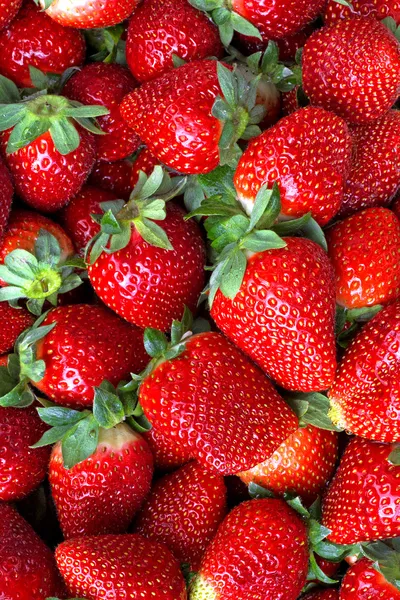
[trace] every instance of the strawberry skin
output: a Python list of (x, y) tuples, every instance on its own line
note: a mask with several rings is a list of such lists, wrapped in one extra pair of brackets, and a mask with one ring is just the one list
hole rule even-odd
[(300, 496), (305, 503), (311, 504), (322, 491), (334, 472), (338, 453), (338, 440), (335, 432), (320, 429), (308, 425), (291, 434), (287, 440), (279, 447), (269, 459), (247, 471), (239, 474), (240, 478), (247, 484), (253, 482), (273, 492), (277, 495), (281, 495), (286, 492)]
[(334, 423), (355, 434), (366, 438), (384, 442), (400, 441), (400, 423), (398, 417), (400, 406), (399, 360), (398, 347), (400, 340), (400, 302), (398, 301), (382, 309), (372, 320), (368, 322), (346, 350), (333, 385), (329, 393), (331, 408), (330, 415)]
[(162, 361), (143, 382), (140, 388), (140, 403), (147, 417), (156, 428), (179, 447), (188, 449), (192, 457), (212, 471), (227, 475), (248, 469), (269, 457), (274, 451), (297, 427), (297, 419), (289, 407), (280, 397), (264, 374), (230, 342), (220, 334), (211, 332), (196, 335), (186, 340), (185, 349), (176, 359)]
[(24, 330), (32, 325), (34, 321), (33, 316), (28, 311), (23, 308), (16, 309), (12, 307), (6, 302), (0, 302), (0, 321), (2, 325), (0, 332), (0, 355), (4, 354), (11, 351), (18, 337)]
[(8, 26), (8, 25), (17, 14), (22, 4), (22, 0), (11, 0), (11, 2), (8, 0), (0, 0), (0, 30)]
[(109, 114), (98, 118), (97, 120), (100, 127), (107, 135), (96, 137), (98, 160), (113, 161), (123, 159), (132, 154), (140, 145), (140, 138), (123, 120), (119, 110), (119, 106), (125, 96), (137, 86), (137, 82), (126, 68), (117, 64), (93, 63), (84, 66), (78, 73), (74, 74), (63, 89), (63, 94), (71, 99), (87, 105), (103, 105), (109, 110)]
[(247, 212), (251, 212), (257, 193), (262, 185), (267, 184), (271, 186), (276, 181), (279, 187), (281, 198), (281, 212), (284, 216), (297, 218), (309, 212), (323, 226), (338, 212), (343, 199), (345, 178), (350, 168), (352, 142), (347, 125), (340, 117), (316, 107), (306, 107), (283, 119), (251, 142), (241, 158), (235, 173), (234, 182), (239, 200)]
[[(61, 155), (55, 147), (49, 132), (45, 133), (29, 144), (13, 153), (6, 155), (6, 162), (14, 180), (16, 193), (31, 207), (42, 212), (53, 212), (63, 207), (79, 191), (89, 174), (95, 160), (96, 146), (94, 135), (79, 127), (80, 144), (76, 150), (66, 155)], [(5, 152), (10, 132), (10, 130), (0, 133), (0, 148)]]
[(52, 451), (49, 469), (49, 480), (60, 523), (65, 539), (73, 537), (125, 532), (150, 489), (153, 471), (153, 459), (149, 446), (143, 438), (123, 423), (109, 430), (101, 429), (98, 446), (94, 454), (70, 469), (66, 469), (63, 464), (60, 442), (55, 445)]
[(284, 388), (303, 392), (325, 390), (331, 386), (336, 371), (336, 351), (334, 337), (335, 294), (334, 273), (327, 256), (320, 246), (305, 238), (284, 238), (287, 244), (285, 248), (257, 253), (249, 259), (242, 285), (234, 300), (230, 300), (218, 291), (212, 306), (211, 315), (219, 328), (240, 348), (245, 352), (273, 379)]
[(35, 386), (55, 402), (73, 407), (91, 406), (93, 401), (93, 386), (98, 386), (105, 379), (116, 386), (120, 380), (129, 378), (130, 372), (140, 372), (145, 366), (148, 359), (143, 346), (143, 336), (142, 331), (124, 322), (111, 312), (101, 306), (82, 305), (63, 306), (51, 310), (42, 325), (47, 325), (56, 321), (56, 325), (37, 345), (37, 359), (44, 359), (46, 366), (45, 376)]
[(166, 208), (166, 219), (155, 222), (161, 226), (173, 246), (173, 250), (162, 249), (151, 245), (140, 236), (137, 230), (133, 226), (130, 241), (126, 247), (111, 254), (103, 252), (93, 264), (88, 266), (89, 278), (97, 294), (107, 306), (128, 321), (142, 328), (151, 327), (166, 331), (170, 328), (172, 321), (181, 317), (185, 306), (194, 311), (204, 284), (205, 247), (199, 227), (194, 221), (184, 221), (185, 212), (173, 202), (168, 202)]
[(65, 598), (63, 585), (51, 551), (42, 541), (30, 526), (11, 505), (0, 503), (0, 597), (6, 600), (44, 600), (49, 596)]
[(400, 221), (391, 210), (379, 207), (366, 209), (351, 216), (339, 222), (327, 231), (328, 253), (335, 271), (336, 281), (336, 300), (338, 304), (349, 309), (384, 304), (397, 298), (400, 294)]
[(1, 450), (0, 477), (0, 501), (13, 501), (21, 499), (35, 489), (45, 477), (50, 453), (48, 448), (29, 448), (37, 442), (48, 427), (40, 419), (34, 407), (24, 408), (6, 408), (0, 407), (0, 446)]
[(174, 68), (173, 61), (173, 54), (187, 62), (212, 56), (219, 57), (224, 55), (217, 28), (205, 14), (191, 6), (187, 0), (147, 0), (134, 13), (129, 24), (126, 47), (127, 63), (134, 76), (141, 82), (148, 81)]
[(339, 214), (341, 216), (347, 216), (362, 209), (375, 206), (388, 205), (395, 195), (399, 188), (400, 174), (400, 167), (398, 163), (398, 149), (400, 145), (400, 110), (391, 110), (387, 114), (370, 124), (353, 127), (352, 132), (354, 147), (352, 167), (346, 182), (344, 198)]
[[(351, 123), (367, 123), (384, 115), (395, 102), (400, 92), (400, 45), (394, 36), (384, 25), (372, 18), (366, 19), (358, 17), (346, 20), (341, 20), (314, 33), (305, 44), (302, 60), (304, 91), (312, 103), (337, 113)], [(358, 60), (358, 56), (363, 56), (363, 61)]]
[(127, 96), (121, 105), (122, 116), (133, 129), (137, 132), (153, 154), (163, 163), (179, 172), (192, 174), (209, 172), (219, 165), (219, 153), (218, 144), (222, 130), (222, 125), (210, 112), (217, 96), (222, 94), (218, 81), (216, 61), (204, 60), (189, 63), (164, 74), (153, 81), (147, 82)]
[(128, 199), (132, 188), (130, 182), (132, 166), (132, 162), (128, 159), (124, 159), (124, 160), (112, 162), (98, 161), (95, 164), (88, 180), (88, 184), (114, 193), (119, 198)]
[(3, 236), (3, 234), (7, 226), (8, 221), (11, 208), (14, 190), (10, 175), (8, 170), (3, 161), (0, 158), (0, 241)]
[(346, 573), (343, 579), (340, 591), (340, 600), (400, 600), (400, 590), (386, 580), (383, 575), (373, 568), (372, 562), (365, 558), (356, 562)]
[(143, 434), (151, 449), (154, 458), (155, 468), (162, 471), (171, 471), (183, 466), (191, 460), (191, 452), (186, 448), (180, 447), (178, 448), (177, 444), (169, 439), (161, 432), (153, 426), (151, 429)]
[(261, 600), (276, 598), (280, 600), (292, 600), (298, 597), (306, 581), (308, 566), (308, 547), (306, 527), (300, 517), (282, 500), (269, 498), (244, 502), (232, 510), (220, 526), (216, 535), (204, 555), (198, 575), (192, 584), (190, 596), (190, 600), (222, 600), (226, 598)]
[(324, 14), (324, 19), (326, 24), (330, 24), (340, 19), (346, 19), (355, 16), (371, 17), (380, 20), (390, 17), (394, 19), (398, 25), (400, 22), (400, 5), (398, 0), (352, 0), (351, 4), (352, 8), (340, 4), (335, 0), (328, 0)]
[(322, 524), (331, 530), (327, 539), (338, 544), (353, 544), (359, 542), (395, 537), (400, 534), (400, 467), (389, 463), (388, 458), (394, 446), (354, 437), (347, 446), (335, 476), (328, 488), (322, 504)]
[[(90, 29), (108, 27), (120, 23), (129, 17), (135, 9), (138, 4), (138, 0), (82, 0), (78, 2), (75, 0), (54, 0), (46, 11), (51, 18), (62, 25), (74, 28)], [(45, 0), (39, 0), (42, 8), (45, 8)]]
[(302, 600), (339, 600), (339, 591), (336, 589), (326, 589), (324, 590), (318, 590), (302, 597)]
[(45, 73), (52, 73), (61, 74), (68, 68), (82, 65), (85, 59), (86, 47), (83, 35), (77, 30), (63, 27), (54, 22), (31, 1), (24, 3), (23, 7), (9, 27), (0, 34), (0, 54), (2, 58), (0, 65), (0, 73), (13, 81), (20, 87), (34, 87), (29, 72), (29, 66), (35, 67)]
[(150, 175), (153, 171), (154, 167), (160, 164), (159, 160), (153, 155), (151, 153), (147, 148), (143, 148), (136, 157), (132, 165), (130, 180), (130, 185), (132, 190), (134, 188), (139, 178), (139, 172), (142, 171), (147, 175)]
[(186, 600), (187, 596), (184, 582), (178, 563), (167, 548), (163, 545), (134, 534), (86, 536), (61, 543), (56, 550), (56, 558), (59, 570), (63, 576), (71, 596), (83, 596), (88, 600), (97, 600), (108, 597), (117, 600), (137, 599), (150, 600), (157, 598), (164, 600)]
[(216, 532), (226, 513), (226, 489), (223, 476), (210, 473), (197, 463), (192, 462), (171, 474), (166, 475), (155, 483), (137, 518), (135, 531), (145, 537), (165, 544), (179, 561), (190, 565), (192, 571), (197, 571), (201, 558)]

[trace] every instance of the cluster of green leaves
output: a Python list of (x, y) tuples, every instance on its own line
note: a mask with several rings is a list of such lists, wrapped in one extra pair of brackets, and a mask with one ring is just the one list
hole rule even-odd
[(301, 84), (301, 70), (298, 64), (290, 68), (283, 63), (279, 61), (279, 48), (275, 42), (269, 41), (264, 53), (260, 51), (253, 54), (245, 59), (248, 67), (255, 75), (260, 74), (263, 79), (275, 84), (278, 89), (283, 92), (289, 92), (297, 86)]
[(121, 24), (110, 27), (99, 29), (92, 29), (84, 30), (85, 38), (90, 49), (95, 52), (89, 56), (91, 61), (99, 62), (103, 62), (107, 64), (116, 64), (126, 65), (126, 43), (122, 38), (126, 28)]

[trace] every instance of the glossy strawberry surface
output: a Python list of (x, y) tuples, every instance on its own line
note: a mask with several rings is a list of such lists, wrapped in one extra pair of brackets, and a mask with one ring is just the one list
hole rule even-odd
[(340, 600), (400, 600), (400, 590), (386, 580), (377, 570), (372, 567), (373, 563), (366, 559), (361, 559), (347, 571), (343, 580), (340, 591)]
[(17, 14), (22, 4), (22, 0), (11, 0), (11, 2), (8, 0), (0, 0), (0, 30), (4, 28), (9, 25), (12, 20)]
[[(138, 4), (138, 0), (54, 0), (46, 11), (51, 18), (62, 25), (74, 28), (80, 28), (87, 29), (107, 27), (120, 23), (130, 16)], [(44, 7), (46, 1), (40, 0), (40, 4)]]
[(346, 19), (356, 15), (367, 17), (372, 17), (378, 20), (382, 20), (388, 17), (393, 18), (398, 25), (400, 22), (400, 4), (398, 0), (352, 0), (351, 4), (352, 8), (341, 4), (335, 0), (328, 0), (324, 14), (324, 19), (327, 25), (340, 19)]
[(7, 225), (12, 203), (13, 194), (14, 190), (13, 184), (11, 180), (10, 174), (3, 161), (0, 159), (0, 241), (2, 237)]
[(186, 343), (184, 352), (174, 359), (161, 362), (140, 386), (140, 402), (147, 417), (155, 427), (179, 447), (189, 448), (192, 457), (209, 469), (224, 474), (233, 474), (251, 467), (266, 459), (297, 427), (297, 418), (276, 392), (271, 383), (257, 367), (230, 342), (220, 334), (211, 332), (192, 336)]
[(190, 449), (179, 446), (172, 440), (167, 437), (160, 431), (153, 426), (149, 431), (143, 434), (151, 449), (154, 459), (155, 467), (161, 471), (171, 471), (183, 466), (191, 460), (191, 454)]
[(131, 191), (131, 185), (130, 183), (132, 167), (132, 162), (128, 159), (124, 159), (124, 160), (112, 162), (98, 161), (95, 164), (88, 180), (88, 184), (114, 193), (119, 198), (128, 199)]
[(34, 321), (34, 317), (24, 308), (17, 309), (12, 307), (6, 302), (0, 302), (0, 321), (2, 325), (0, 331), (0, 355), (4, 354), (11, 351), (18, 337), (24, 330), (32, 325)]
[(284, 238), (287, 244), (285, 248), (254, 254), (249, 260), (242, 285), (233, 301), (218, 291), (211, 309), (211, 315), (219, 328), (240, 348), (245, 352), (274, 380), (284, 388), (300, 391), (326, 390), (332, 384), (336, 368), (336, 352), (333, 332), (335, 305), (334, 271), (325, 253), (315, 242), (302, 238)]
[(388, 458), (393, 449), (392, 445), (379, 443), (355, 437), (349, 443), (342, 458), (337, 472), (329, 487), (323, 500), (322, 511), (322, 524), (331, 530), (328, 539), (333, 542), (340, 544), (352, 544), (360, 542), (395, 537), (400, 534), (400, 466), (396, 466), (389, 463)]

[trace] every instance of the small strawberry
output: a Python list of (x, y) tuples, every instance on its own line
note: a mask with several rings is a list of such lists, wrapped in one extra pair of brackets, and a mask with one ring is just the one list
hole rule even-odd
[(151, 429), (143, 434), (151, 449), (154, 458), (155, 468), (164, 471), (171, 471), (183, 466), (191, 460), (191, 454), (189, 450), (184, 448), (178, 448), (174, 441), (169, 440), (166, 436), (154, 427), (151, 428)]
[(44, 600), (50, 596), (57, 596), (64, 598), (64, 588), (54, 560), (53, 554), (31, 527), (10, 504), (0, 503), (0, 596), (6, 600)]
[(0, 407), (0, 443), (1, 451), (0, 474), (0, 501), (13, 501), (21, 499), (35, 489), (45, 477), (50, 453), (47, 448), (30, 448), (41, 436), (48, 427), (40, 420), (34, 407), (22, 408), (6, 408)]
[(18, 337), (22, 332), (33, 324), (34, 318), (25, 308), (14, 308), (7, 303), (9, 302), (0, 302), (0, 321), (2, 325), (0, 332), (0, 355), (4, 354), (11, 351)]
[(341, 118), (320, 108), (306, 107), (283, 119), (260, 136), (252, 140), (240, 160), (235, 175), (234, 181), (239, 200), (250, 215), (257, 193), (264, 184), (271, 186), (276, 181), (280, 190), (281, 212), (284, 217), (301, 217), (309, 211), (319, 224), (324, 225), (338, 212), (343, 199), (346, 176), (350, 169), (352, 143), (347, 125)]
[(60, 441), (53, 448), (49, 468), (49, 480), (60, 523), (65, 539), (73, 537), (125, 532), (150, 489), (153, 470), (153, 458), (149, 447), (145, 440), (126, 425), (120, 424), (110, 429), (101, 429), (97, 449), (90, 457), (71, 468), (65, 468)]
[(178, 563), (168, 549), (160, 543), (148, 540), (137, 534), (88, 536), (66, 541), (59, 545), (56, 551), (56, 560), (60, 571), (65, 580), (69, 594), (83, 596), (88, 600), (99, 600), (102, 596), (121, 600), (130, 598), (134, 599), (187, 600), (186, 587)]
[(213, 56), (219, 58), (224, 55), (217, 28), (203, 13), (191, 6), (187, 0), (146, 0), (135, 12), (130, 20), (126, 45), (126, 56), (128, 65), (135, 78), (142, 82), (151, 80), (174, 68), (173, 59), (174, 55), (187, 62)]
[(335, 424), (359, 436), (384, 442), (400, 441), (400, 423), (398, 417), (400, 409), (400, 388), (399, 377), (400, 361), (397, 348), (400, 343), (400, 300), (385, 307), (370, 321), (366, 324), (347, 348), (335, 379), (329, 394), (331, 405), (330, 417)]
[(397, 298), (400, 294), (400, 221), (388, 208), (367, 208), (339, 222), (327, 231), (328, 253), (335, 271), (336, 281), (336, 301), (339, 305), (349, 309), (366, 307), (386, 303)]
[(0, 30), (8, 26), (12, 20), (17, 14), (22, 4), (22, 0), (11, 0), (11, 2), (8, 0), (0, 0)]
[(121, 160), (132, 154), (140, 145), (140, 139), (136, 133), (126, 125), (120, 114), (119, 106), (125, 96), (136, 87), (137, 83), (126, 68), (117, 64), (93, 63), (84, 66), (81, 70), (70, 78), (63, 90), (63, 94), (72, 100), (78, 101), (84, 105), (103, 105), (108, 109), (109, 113), (98, 118), (98, 124), (106, 135), (97, 137), (97, 159), (108, 161)]
[[(313, 33), (305, 45), (302, 57), (304, 91), (312, 103), (334, 112), (352, 123), (368, 123), (384, 115), (395, 102), (400, 92), (400, 45), (393, 34), (381, 23), (371, 18), (367, 19), (359, 17), (333, 23)], [(363, 61), (358, 60), (358, 56), (363, 56)]]
[(394, 446), (370, 441), (359, 438), (353, 438), (348, 445), (342, 458), (338, 470), (325, 495), (322, 507), (322, 524), (332, 532), (327, 536), (328, 540), (337, 544), (353, 544), (392, 537), (400, 535), (400, 466), (392, 464), (388, 461)]
[(171, 179), (158, 165), (149, 178), (142, 174), (126, 205), (120, 201), (116, 203), (114, 208), (106, 206), (107, 211), (97, 219), (101, 226), (101, 232), (93, 239), (88, 251), (91, 263), (88, 267), (89, 278), (97, 294), (105, 304), (126, 320), (141, 327), (154, 327), (167, 331), (174, 320), (182, 316), (185, 305), (194, 310), (204, 284), (205, 246), (197, 223), (185, 220), (185, 212), (174, 203), (165, 201), (181, 192), (184, 181), (180, 178)]
[(193, 572), (197, 569), (203, 554), (214, 536), (220, 523), (226, 515), (226, 488), (222, 476), (208, 472), (199, 464), (192, 462), (182, 467), (173, 473), (166, 475), (155, 483), (142, 508), (137, 517), (135, 531), (147, 538), (164, 543), (181, 563), (189, 564)]
[(9, 26), (0, 35), (0, 54), (2, 58), (0, 65), (0, 74), (10, 79), (19, 87), (35, 87), (31, 79), (29, 67), (34, 67), (44, 73), (61, 75), (67, 68), (80, 66), (85, 60), (86, 45), (83, 35), (77, 30), (63, 27), (53, 21), (30, 0), (26, 0), (18, 15)]
[(308, 548), (306, 527), (299, 515), (282, 500), (276, 499), (261, 499), (244, 502), (232, 510), (221, 524), (215, 537), (209, 546), (202, 560), (198, 575), (193, 580), (190, 590), (190, 600), (202, 600), (206, 598), (221, 600), (228, 598), (263, 600), (267, 597), (282, 600), (295, 600), (299, 595), (306, 581), (308, 566)]
[(328, 0), (324, 14), (324, 19), (326, 24), (330, 24), (341, 19), (346, 19), (355, 16), (371, 17), (382, 20), (390, 16), (400, 25), (400, 5), (398, 0), (351, 0), (351, 7), (341, 3), (336, 0)]
[(9, 172), (3, 161), (0, 158), (0, 243), (7, 225), (11, 208), (14, 189)]
[[(340, 600), (400, 600), (399, 573), (398, 562), (387, 565), (397, 581), (397, 585), (388, 581), (382, 573), (377, 567), (376, 562), (373, 564), (370, 560), (363, 558), (355, 563), (346, 573), (340, 589)], [(397, 552), (400, 552), (400, 548), (397, 546)], [(397, 562), (399, 558), (399, 554), (397, 554)]]
[(323, 589), (319, 590), (313, 591), (303, 597), (302, 596), (302, 600), (339, 600), (339, 591), (336, 589)]
[(78, 3), (74, 0), (34, 0), (54, 21), (68, 27), (85, 29), (100, 28), (108, 27), (120, 23), (129, 17), (138, 5), (138, 0), (82, 0)]

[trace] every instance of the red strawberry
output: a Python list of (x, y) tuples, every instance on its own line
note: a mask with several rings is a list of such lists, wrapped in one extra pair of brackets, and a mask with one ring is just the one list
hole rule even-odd
[(135, 187), (139, 179), (139, 174), (141, 170), (147, 175), (151, 175), (155, 167), (160, 164), (159, 160), (153, 155), (151, 153), (147, 148), (143, 148), (135, 158), (132, 164), (131, 174), (130, 179), (130, 185), (132, 190)]
[(130, 16), (138, 4), (138, 0), (83, 0), (78, 3), (74, 0), (52, 0), (49, 7), (49, 2), (45, 0), (38, 0), (38, 2), (43, 9), (47, 8), (46, 13), (54, 20), (62, 25), (74, 28), (78, 28), (87, 29), (108, 27), (120, 23)]
[(2, 325), (0, 332), (0, 355), (4, 354), (11, 351), (18, 337), (24, 330), (32, 325), (34, 321), (34, 317), (24, 308), (14, 308), (9, 305), (8, 302), (0, 302), (0, 321)]
[(189, 450), (184, 448), (178, 448), (177, 445), (154, 427), (151, 428), (151, 429), (143, 434), (150, 447), (154, 457), (155, 467), (162, 471), (171, 471), (183, 466), (191, 460), (191, 454)]
[(398, 194), (395, 199), (391, 206), (391, 210), (396, 214), (399, 219), (400, 219), (400, 194)]
[(251, 213), (256, 196), (262, 185), (278, 183), (282, 205), (281, 212), (286, 217), (299, 217), (310, 211), (315, 219), (323, 226), (338, 212), (343, 199), (345, 179), (350, 168), (351, 152), (351, 138), (346, 124), (341, 118), (320, 108), (306, 107), (281, 120), (273, 127), (252, 141), (242, 156), (236, 171), (234, 181), (239, 200), (247, 212)]
[(220, 526), (214, 539), (209, 546), (203, 558), (199, 572), (191, 585), (190, 600), (202, 600), (206, 598), (221, 600), (230, 598), (240, 600), (263, 600), (267, 597), (282, 600), (293, 600), (298, 597), (306, 581), (308, 566), (308, 547), (306, 526), (296, 512), (280, 499), (259, 499), (245, 502), (233, 509)]
[(22, 4), (22, 0), (0, 0), (0, 30), (6, 27), (12, 20), (17, 14)]
[(302, 598), (302, 600), (339, 600), (339, 591), (336, 589), (325, 589), (321, 590), (313, 591)]
[(253, 482), (279, 495), (287, 492), (295, 495), (299, 495), (306, 504), (311, 504), (322, 491), (334, 472), (338, 451), (338, 441), (336, 432), (319, 429), (310, 425), (293, 432), (289, 437), (266, 461), (239, 475), (246, 484)]
[(144, 439), (123, 423), (109, 430), (101, 429), (97, 450), (90, 457), (69, 469), (64, 467), (60, 441), (55, 445), (52, 451), (49, 469), (49, 478), (52, 494), (57, 510), (62, 530), (65, 538), (100, 534), (125, 532), (150, 489), (153, 470), (153, 458), (149, 447)]
[(366, 438), (384, 442), (400, 441), (400, 423), (398, 417), (400, 409), (399, 355), (397, 349), (400, 342), (400, 301), (383, 308), (371, 321), (366, 324), (347, 349), (332, 387), (329, 393), (331, 405), (330, 415), (334, 423), (351, 432)]
[(11, 208), (14, 189), (8, 170), (2, 160), (0, 158), (0, 242), (2, 238), (7, 225)]
[(166, 475), (155, 483), (137, 518), (135, 530), (146, 538), (164, 543), (181, 563), (189, 564), (192, 570), (197, 570), (202, 556), (215, 534), (220, 523), (226, 515), (226, 489), (222, 475), (208, 473), (201, 465), (192, 462), (188, 464), (171, 474)]
[[(279, 60), (290, 62), (295, 60), (297, 51), (303, 47), (308, 38), (315, 29), (315, 24), (310, 23), (301, 30), (292, 35), (281, 38), (275, 40), (279, 50)], [(263, 51), (267, 48), (269, 41), (268, 39), (259, 39), (238, 34), (237, 36), (240, 47), (243, 47), (246, 55), (254, 53), (259, 51)], [(284, 97), (287, 94), (283, 94)]]
[(131, 180), (132, 162), (128, 159), (112, 162), (100, 161), (96, 162), (90, 175), (88, 180), (88, 184), (114, 193), (119, 198), (128, 199), (132, 188), (130, 181)]
[(327, 231), (328, 253), (335, 270), (336, 280), (336, 300), (339, 305), (349, 309), (384, 304), (400, 296), (400, 222), (390, 209), (382, 208), (369, 208), (345, 219), (336, 224)]
[(204, 14), (191, 6), (187, 0), (146, 0), (135, 12), (130, 21), (126, 46), (126, 55), (129, 68), (137, 79), (142, 82), (150, 80), (174, 68), (173, 61), (173, 54), (187, 62), (212, 56), (219, 57), (224, 55), (217, 28)]
[(394, 446), (370, 441), (359, 438), (353, 438), (348, 445), (342, 458), (338, 470), (325, 495), (322, 507), (322, 524), (331, 530), (327, 539), (338, 544), (353, 544), (361, 542), (394, 537), (400, 535), (400, 466), (395, 466), (387, 460)]
[(32, 449), (31, 447), (42, 435), (47, 428), (38, 416), (35, 408), (4, 408), (0, 407), (0, 445), (1, 451), (0, 474), (0, 501), (13, 501), (21, 499), (35, 489), (45, 477), (50, 453), (47, 448)]
[(137, 83), (126, 68), (117, 64), (93, 63), (85, 66), (69, 80), (63, 90), (63, 94), (69, 98), (85, 105), (103, 105), (109, 110), (109, 114), (98, 118), (98, 124), (107, 135), (97, 137), (97, 156), (99, 160), (111, 161), (120, 160), (132, 154), (140, 144), (140, 139), (136, 133), (126, 125), (120, 114), (119, 106), (125, 96), (136, 87)]
[(18, 87), (35, 87), (30, 76), (29, 67), (34, 67), (45, 73), (54, 74), (61, 74), (68, 68), (81, 65), (84, 61), (86, 48), (84, 37), (78, 30), (66, 28), (55, 23), (30, 0), (27, 0), (16, 18), (7, 29), (0, 34), (0, 54), (2, 58), (0, 65), (0, 73), (15, 82)]
[(0, 596), (6, 600), (44, 600), (49, 596), (57, 596), (64, 598), (64, 588), (51, 551), (42, 541), (27, 522), (23, 519), (11, 505), (3, 503), (0, 506)]
[[(374, 19), (352, 18), (325, 27), (314, 33), (305, 44), (302, 60), (303, 70), (303, 88), (312, 103), (337, 113), (352, 123), (367, 123), (384, 115), (395, 102), (400, 92), (400, 45), (393, 34), (382, 24)], [(363, 56), (363, 61), (358, 60), (358, 56)]]
[[(145, 376), (140, 388), (139, 400), (147, 418), (165, 437), (176, 444), (178, 450), (187, 449), (195, 459), (207, 468), (222, 474), (233, 474), (251, 467), (268, 458), (274, 451), (296, 428), (297, 418), (280, 397), (264, 374), (230, 342), (220, 334), (211, 332), (195, 335), (180, 342), (174, 352), (176, 357), (160, 362), (149, 375)], [(154, 335), (154, 330), (148, 330), (145, 335), (146, 345), (156, 358), (165, 355), (167, 344), (165, 336), (159, 333), (154, 353), (150, 335)], [(239, 397), (247, 402), (236, 402)]]
[(63, 576), (70, 594), (76, 596), (83, 596), (88, 600), (99, 600), (105, 593), (111, 598), (121, 600), (130, 598), (135, 599), (186, 600), (187, 596), (184, 581), (178, 564), (168, 549), (163, 545), (134, 534), (117, 535), (87, 536), (63, 542), (56, 550), (56, 558), (59, 570)]
[(373, 17), (380, 20), (391, 17), (395, 20), (397, 24), (400, 24), (400, 5), (398, 0), (352, 0), (351, 4), (351, 8), (334, 0), (328, 0), (324, 15), (325, 22), (328, 24), (335, 22), (340, 19), (346, 19), (356, 15), (366, 17)]
[(317, 244), (307, 239), (297, 238), (284, 238), (286, 247), (255, 253), (248, 261), (242, 284), (233, 301), (218, 290), (210, 312), (217, 325), (234, 343), (251, 357), (264, 371), (284, 388), (305, 392), (327, 389), (332, 383), (336, 368), (336, 351), (333, 333), (335, 305), (334, 272), (325, 253)]
[(344, 198), (339, 214), (341, 216), (346, 216), (364, 208), (389, 204), (399, 188), (400, 174), (400, 168), (398, 162), (398, 150), (400, 146), (400, 111), (390, 110), (387, 114), (370, 124), (352, 128), (352, 136), (355, 143), (352, 167), (346, 182)]
[(343, 579), (340, 591), (340, 600), (400, 600), (400, 589), (386, 580), (384, 576), (373, 566), (372, 562), (367, 559), (363, 558), (350, 568)]

